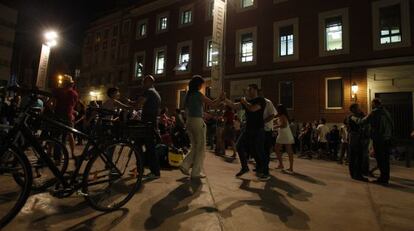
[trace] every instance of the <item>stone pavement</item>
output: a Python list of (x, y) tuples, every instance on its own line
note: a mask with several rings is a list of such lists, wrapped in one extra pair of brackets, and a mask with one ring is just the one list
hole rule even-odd
[(248, 173), (240, 180), (233, 176), (239, 169), (239, 163), (229, 158), (219, 157), (209, 153), (205, 162), (205, 171), (208, 178), (198, 182), (192, 182), (182, 176), (178, 170), (165, 170), (161, 179), (145, 183), (141, 191), (122, 210), (106, 214), (94, 211), (79, 196), (61, 200), (51, 197), (46, 193), (33, 195), (17, 218), (3, 230), (7, 231), (30, 230), (150, 230), (198, 230), (202, 231), (219, 230), (241, 231), (246, 230), (303, 230), (334, 231), (349, 230), (355, 231), (396, 230), (406, 231), (414, 230), (414, 169), (392, 166), (392, 184), (388, 187), (353, 181), (348, 178), (346, 167), (332, 162), (296, 159), (295, 166), (296, 174), (290, 175), (274, 169), (277, 163), (272, 162), (271, 181), (260, 183), (252, 173)]

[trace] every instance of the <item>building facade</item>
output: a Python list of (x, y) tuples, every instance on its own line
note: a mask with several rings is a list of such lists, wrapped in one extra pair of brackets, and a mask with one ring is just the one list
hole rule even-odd
[[(367, 1), (349, 0), (327, 1), (285, 0), (228, 0), (225, 34), (225, 67), (224, 86), (228, 96), (237, 98), (243, 95), (243, 91), (249, 83), (257, 83), (263, 90), (263, 94), (276, 104), (281, 103), (288, 107), (292, 117), (299, 121), (310, 121), (323, 118), (332, 123), (341, 123), (348, 113), (349, 106), (357, 101), (367, 113), (370, 109), (370, 101), (376, 97), (380, 97), (394, 116), (399, 135), (404, 138), (412, 127), (413, 116), (414, 69), (413, 26), (414, 3), (409, 0), (371, 0)], [(104, 33), (107, 28), (129, 24), (128, 34), (125, 38), (125, 43), (117, 46), (118, 57), (113, 64), (100, 64), (84, 68), (81, 83), (85, 92), (94, 93), (85, 96), (96, 99), (98, 82), (105, 86), (116, 85), (133, 95), (137, 93), (142, 76), (148, 73), (154, 75), (163, 100), (163, 104), (171, 109), (181, 107), (187, 84), (192, 75), (200, 74), (209, 79), (214, 53), (211, 42), (213, 0), (200, 1), (192, 0), (159, 0), (155, 1), (144, 1), (132, 7), (105, 17), (93, 23), (86, 37), (94, 37), (93, 46), (85, 39), (90, 49), (101, 43), (97, 35)], [(112, 73), (122, 81), (112, 80), (111, 84), (102, 84), (107, 77), (104, 69), (116, 68)], [(94, 60), (96, 54), (104, 60), (102, 51), (89, 53), (84, 50), (83, 60)], [(101, 69), (105, 74), (93, 75)], [(123, 77), (119, 71), (121, 66)]]
[(15, 33), (17, 21), (17, 11), (4, 5), (0, 4), (0, 86), (5, 86), (10, 79), (11, 69), (11, 63), (12, 59), (14, 42), (15, 38)]

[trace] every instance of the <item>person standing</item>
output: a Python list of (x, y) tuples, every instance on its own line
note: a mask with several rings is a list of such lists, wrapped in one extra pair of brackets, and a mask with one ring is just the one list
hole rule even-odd
[(246, 119), (246, 125), (239, 138), (237, 144), (237, 149), (241, 164), (241, 170), (236, 174), (236, 178), (241, 176), (249, 171), (247, 155), (247, 150), (251, 153), (256, 163), (256, 174), (260, 180), (266, 180), (270, 179), (268, 165), (264, 162), (265, 154), (264, 146), (265, 134), (264, 127), (265, 123), (263, 117), (264, 111), (266, 106), (266, 102), (264, 98), (259, 96), (259, 89), (257, 84), (249, 84), (247, 91), (247, 95), (248, 99), (242, 97), (239, 103), (234, 103), (230, 100), (226, 100), (226, 104), (230, 106), (234, 109), (240, 110), (242, 107), (245, 111)]
[(341, 141), (340, 134), (340, 132), (337, 126), (338, 125), (334, 125), (332, 129), (329, 133), (328, 137), (329, 145), (329, 152), (331, 159), (331, 160), (336, 161), (338, 157), (338, 153), (339, 145)]
[(237, 153), (235, 143), (235, 129), (234, 125), (235, 119), (235, 114), (232, 108), (226, 105), (224, 115), (223, 114), (224, 121), (224, 132), (223, 139), (225, 143), (226, 144), (227, 144), (232, 148), (233, 152), (232, 158), (236, 158)]
[(348, 159), (349, 152), (348, 149), (348, 139), (349, 141), (348, 132), (348, 121), (349, 120), (345, 119), (342, 126), (341, 125), (340, 132), (341, 142), (340, 155), (337, 163), (342, 165), (345, 157), (345, 152), (347, 156), (346, 159)]
[(390, 158), (391, 146), (393, 135), (394, 124), (390, 114), (383, 106), (380, 99), (377, 98), (372, 101), (372, 106), (373, 110), (369, 115), (364, 118), (353, 116), (352, 120), (358, 123), (369, 124), (371, 129), (371, 138), (373, 142), (373, 147), (375, 152), (375, 156), (380, 173), (380, 177), (374, 182), (387, 185), (389, 183), (390, 175)]
[(316, 129), (317, 129), (318, 138), (319, 154), (318, 158), (322, 158), (322, 156), (327, 154), (328, 147), (328, 143), (327, 136), (329, 132), (329, 128), (326, 124), (326, 121), (323, 117), (321, 120), (320, 118), (319, 124)]
[(270, 156), (271, 152), (274, 148), (275, 143), (274, 128), (274, 119), (277, 114), (276, 108), (274, 107), (273, 103), (269, 99), (265, 98), (266, 104), (266, 106), (264, 110), (263, 117), (265, 123), (264, 127), (265, 135), (265, 144), (264, 149), (265, 147), (264, 153), (265, 151), (264, 162), (264, 166), (268, 166), (270, 161)]
[(350, 106), (350, 110), (351, 114), (348, 118), (348, 124), (349, 146), (349, 171), (352, 179), (363, 181), (368, 181), (368, 179), (363, 176), (363, 152), (364, 144), (362, 140), (362, 129), (360, 123), (356, 122), (356, 119), (363, 119), (362, 113), (360, 109), (358, 104), (355, 103)]
[(143, 95), (138, 98), (137, 104), (142, 107), (141, 121), (145, 123), (151, 123), (153, 127), (154, 131), (154, 135), (144, 140), (146, 149), (145, 156), (146, 161), (149, 165), (150, 173), (144, 176), (145, 178), (150, 179), (156, 179), (160, 178), (160, 167), (159, 158), (156, 154), (155, 150), (156, 142), (156, 137), (158, 133), (157, 120), (158, 115), (161, 102), (161, 98), (158, 92), (154, 86), (155, 80), (153, 76), (147, 74), (144, 78), (142, 82), (144, 89)]
[[(75, 129), (80, 130), (78, 131), (84, 132), (84, 127), (86, 115), (86, 110), (85, 106), (79, 99), (75, 107), (76, 112), (75, 121)], [(82, 136), (78, 135), (77, 136), (77, 145), (82, 145)]]
[(187, 131), (190, 138), (191, 146), (190, 152), (187, 155), (179, 168), (184, 175), (191, 175), (192, 179), (206, 178), (202, 171), (205, 156), (206, 134), (206, 125), (203, 119), (204, 111), (203, 109), (205, 105), (210, 106), (217, 106), (223, 96), (223, 94), (214, 101), (205, 96), (205, 95), (199, 91), (204, 88), (205, 80), (200, 76), (195, 74), (189, 83), (189, 89), (185, 98), (185, 109), (187, 116)]
[[(54, 104), (54, 110), (55, 116), (59, 119), (66, 125), (72, 128), (74, 127), (75, 119), (75, 107), (78, 101), (78, 94), (74, 87), (74, 82), (71, 76), (67, 75), (64, 75), (62, 86), (64, 87), (56, 89), (53, 93), (54, 99), (48, 103)], [(74, 158), (75, 143), (73, 133), (66, 133), (61, 134), (62, 136), (62, 141), (65, 145), (67, 139), (68, 139), (72, 156)]]
[(294, 154), (292, 145), (296, 142), (295, 141), (293, 135), (290, 129), (289, 123), (289, 119), (287, 110), (285, 106), (281, 104), (279, 104), (276, 109), (277, 110), (276, 123), (275, 128), (279, 129), (278, 130), (278, 135), (276, 139), (276, 143), (275, 150), (279, 161), (279, 165), (276, 169), (284, 169), (282, 157), (282, 149), (284, 146), (289, 156), (289, 160), (290, 166), (288, 170), (286, 170), (290, 173), (293, 173), (293, 166), (294, 158), (293, 154)]

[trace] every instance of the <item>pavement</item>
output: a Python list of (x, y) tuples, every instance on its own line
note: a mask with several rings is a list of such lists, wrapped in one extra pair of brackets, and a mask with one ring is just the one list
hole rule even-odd
[(118, 211), (105, 214), (91, 209), (81, 196), (64, 199), (56, 199), (45, 193), (32, 195), (19, 215), (3, 231), (36, 230), (97, 230), (101, 231), (110, 230), (185, 230), (214, 231), (275, 230), (360, 231), (389, 231), (414, 231), (414, 169), (392, 166), (392, 181), (389, 187), (349, 180), (346, 166), (327, 161), (295, 159), (295, 174), (288, 174), (276, 169), (276, 162), (271, 162), (271, 179), (266, 182), (258, 181), (251, 171), (239, 179), (233, 176), (239, 171), (239, 162), (228, 157), (220, 157), (208, 152), (205, 162), (205, 173), (208, 177), (199, 181), (190, 181), (177, 170), (173, 169), (163, 171), (161, 179), (145, 182), (142, 188), (124, 208)]

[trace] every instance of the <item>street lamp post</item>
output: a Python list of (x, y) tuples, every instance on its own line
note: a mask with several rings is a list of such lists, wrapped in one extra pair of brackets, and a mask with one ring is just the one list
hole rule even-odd
[(227, 6), (227, 0), (214, 0), (213, 15), (213, 25), (212, 38), (213, 50), (214, 54), (218, 54), (212, 57), (211, 78), (211, 92), (212, 96), (217, 97), (223, 89), (225, 69), (225, 38)]
[(44, 41), (42, 45), (42, 47), (39, 64), (38, 72), (36, 82), (36, 87), (40, 89), (45, 90), (47, 86), (47, 72), (51, 48), (55, 47), (57, 44), (58, 36), (57, 32), (53, 31), (49, 31), (44, 34)]

